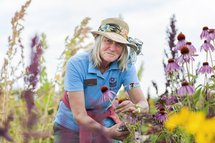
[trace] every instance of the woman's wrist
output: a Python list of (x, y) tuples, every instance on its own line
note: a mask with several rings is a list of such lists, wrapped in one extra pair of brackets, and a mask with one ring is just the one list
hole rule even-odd
[(140, 103), (135, 104), (135, 108), (137, 113), (139, 114), (146, 113), (149, 111), (149, 107), (147, 102), (142, 103), (144, 102), (142, 102)]
[(102, 131), (104, 134), (105, 135), (109, 137), (110, 139), (111, 137), (110, 132), (110, 128), (104, 127)]

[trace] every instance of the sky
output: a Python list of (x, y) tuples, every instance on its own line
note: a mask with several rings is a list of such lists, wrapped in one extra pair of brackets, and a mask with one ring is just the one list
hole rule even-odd
[[(164, 72), (162, 64), (162, 60), (164, 56), (163, 51), (168, 48), (166, 31), (168, 27), (173, 13), (176, 17), (176, 21), (177, 35), (180, 31), (185, 34), (187, 40), (192, 42), (199, 52), (199, 48), (203, 42), (199, 37), (203, 26), (207, 26), (210, 28), (215, 28), (215, 8), (214, 10), (215, 0), (33, 0), (26, 12), (26, 15), (22, 23), (25, 27), (21, 35), (26, 50), (29, 46), (29, 41), (36, 33), (40, 34), (45, 33), (47, 37), (48, 48), (44, 54), (46, 60), (47, 70), (50, 78), (54, 78), (55, 70), (59, 62), (58, 59), (65, 47), (65, 39), (67, 35), (72, 36), (75, 27), (86, 17), (91, 18), (88, 25), (94, 30), (97, 30), (102, 20), (109, 17), (118, 17), (120, 14), (129, 25), (130, 30), (129, 34), (131, 37), (135, 37), (142, 40), (144, 44), (142, 50), (143, 56), (139, 56), (137, 64), (143, 62), (144, 66), (143, 76), (141, 82), (145, 94), (147, 94), (147, 89), (152, 86), (151, 81), (155, 81), (158, 85), (159, 91), (161, 94), (164, 90), (164, 85), (165, 81), (164, 76)], [(10, 21), (16, 11), (20, 10), (21, 6), (25, 3), (25, 0), (0, 0), (0, 63), (3, 63), (3, 58), (7, 50), (8, 46), (7, 40), (9, 35), (11, 35), (11, 26)], [(93, 36), (88, 39), (93, 41)]]

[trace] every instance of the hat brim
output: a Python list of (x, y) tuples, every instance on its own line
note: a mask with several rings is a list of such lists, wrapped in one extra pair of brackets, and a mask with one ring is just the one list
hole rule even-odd
[(95, 31), (91, 31), (91, 32), (95, 38), (96, 37), (99, 35), (101, 35), (116, 42), (124, 44), (130, 47), (135, 49), (136, 51), (137, 47), (137, 46), (133, 44), (128, 42), (124, 37), (114, 32), (109, 32)]

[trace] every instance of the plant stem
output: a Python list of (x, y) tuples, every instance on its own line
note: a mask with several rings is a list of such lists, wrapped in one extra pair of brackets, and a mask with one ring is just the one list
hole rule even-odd
[(212, 69), (213, 67), (213, 62), (211, 52), (209, 51), (211, 63)]
[(188, 62), (185, 62), (186, 66), (187, 73), (188, 79), (189, 83), (190, 81), (190, 75), (188, 66)]

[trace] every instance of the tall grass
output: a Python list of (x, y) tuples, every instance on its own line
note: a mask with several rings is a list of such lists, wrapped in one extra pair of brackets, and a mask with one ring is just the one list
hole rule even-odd
[[(87, 25), (90, 18), (85, 18), (75, 29), (74, 34), (72, 38), (68, 35), (65, 40), (65, 49), (59, 58), (59, 63), (56, 64), (57, 69), (55, 79), (50, 79), (46, 71), (46, 63), (45, 58), (43, 55), (44, 51), (48, 48), (45, 34), (35, 35), (31, 40), (31, 47), (26, 47), (22, 43), (22, 33), (24, 29), (23, 23), (25, 14), (32, 0), (28, 0), (22, 5), (20, 10), (16, 12), (11, 21), (12, 29), (11, 35), (8, 38), (8, 49), (5, 55), (4, 61), (0, 71), (0, 142), (3, 143), (9, 142), (24, 143), (53, 143), (53, 131), (52, 133), (53, 120), (56, 113), (63, 89), (63, 77), (64, 77), (66, 61), (80, 49), (85, 49), (86, 46), (83, 46), (88, 35), (90, 29)], [(31, 52), (31, 58), (26, 60), (30, 61), (30, 65), (26, 66), (24, 60), (28, 57), (23, 54), (26, 48), (30, 48)], [(18, 85), (24, 82), (23, 86), (16, 88), (18, 87), (14, 85)]]

